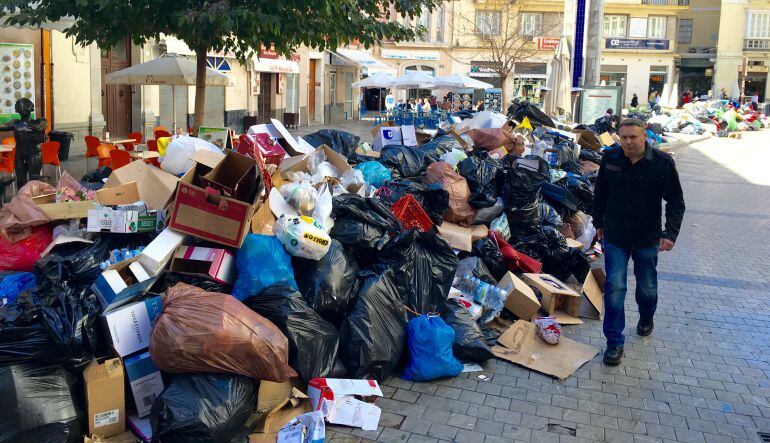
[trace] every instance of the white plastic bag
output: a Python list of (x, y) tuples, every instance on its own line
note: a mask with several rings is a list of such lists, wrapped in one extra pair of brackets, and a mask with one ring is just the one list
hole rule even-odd
[(286, 250), (290, 255), (314, 260), (320, 260), (329, 250), (331, 239), (318, 222), (311, 217), (301, 216), (302, 217), (281, 215), (276, 221), (273, 227), (273, 231), (276, 237), (284, 246)]
[(591, 248), (591, 244), (595, 236), (597, 231), (592, 222), (592, 217), (586, 214), (583, 225), (583, 229), (576, 240), (584, 245), (583, 252), (588, 252)]
[(279, 432), (277, 438), (277, 443), (320, 443), (325, 441), (325, 430), (324, 415), (322, 411), (315, 411), (303, 414), (293, 419), (283, 426)]
[(440, 157), (440, 160), (450, 164), (452, 168), (456, 168), (458, 163), (466, 159), (468, 155), (464, 152), (455, 148), (454, 147), (451, 151), (447, 152)]
[(224, 156), (223, 152), (215, 145), (209, 142), (195, 137), (185, 136), (180, 136), (173, 139), (169, 144), (166, 150), (166, 154), (161, 163), (161, 168), (170, 173), (176, 175), (181, 175), (188, 171), (194, 165), (194, 161), (190, 158), (198, 151), (208, 151), (219, 154), (222, 158)]

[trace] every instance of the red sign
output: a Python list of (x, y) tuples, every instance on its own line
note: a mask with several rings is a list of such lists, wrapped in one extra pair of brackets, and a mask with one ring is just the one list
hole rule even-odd
[(278, 53), (272, 48), (271, 49), (267, 49), (263, 47), (262, 47), (259, 52), (259, 58), (278, 59), (279, 57)]
[(549, 50), (555, 50), (558, 46), (559, 38), (550, 38), (538, 37), (537, 41), (538, 45), (538, 49)]
[(291, 60), (299, 63), (301, 59), (299, 54), (292, 54), (291, 59)]

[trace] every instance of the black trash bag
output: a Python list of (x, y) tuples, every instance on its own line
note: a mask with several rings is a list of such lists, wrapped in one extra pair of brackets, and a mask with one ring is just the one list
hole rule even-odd
[(445, 323), (453, 329), (455, 333), (455, 339), (452, 347), (454, 356), (460, 360), (466, 362), (473, 362), (482, 363), (494, 357), (494, 355), (487, 344), (483, 334), (477, 322), (472, 318), (468, 309), (463, 306), (454, 299), (448, 299), (444, 309), (440, 314)]
[(543, 264), (543, 273), (558, 274), (564, 268), (570, 252), (566, 242), (566, 239), (558, 229), (550, 226), (538, 226), (529, 230), (524, 235), (518, 235), (511, 244), (516, 250), (525, 254), (539, 261)]
[(472, 245), (472, 250), (471, 254), (481, 259), (494, 279), (495, 282), (499, 281), (507, 271), (506, 265), (501, 252), (498, 247), (492, 239), (487, 237), (475, 241)]
[(209, 374), (172, 374), (170, 382), (153, 404), (149, 416), (153, 434), (152, 441), (165, 443), (182, 442), (208, 443), (227, 442), (240, 433), (256, 402), (256, 382), (250, 378), (239, 374), (213, 373)]
[(577, 162), (569, 161), (571, 162), (566, 162), (561, 164), (561, 169), (564, 171), (569, 173), (582, 175), (582, 170), (579, 163)]
[(74, 402), (77, 395), (76, 379), (58, 365), (42, 366), (31, 364), (0, 366), (0, 410), (2, 414), (0, 421), (0, 442), (61, 442), (74, 443), (83, 441), (79, 409)]
[(112, 174), (112, 169), (106, 166), (103, 166), (96, 169), (89, 171), (81, 177), (81, 182), (96, 183), (104, 184), (104, 179), (108, 178)]
[(540, 192), (538, 192), (532, 201), (517, 207), (511, 207), (505, 211), (511, 233), (519, 232), (538, 225), (541, 222), (542, 218), (540, 211), (540, 204), (542, 201), (540, 197)]
[(292, 257), (294, 273), (300, 292), (312, 309), (325, 319), (337, 325), (343, 320), (349, 304), (355, 297), (358, 291), (358, 280), (357, 275), (359, 271), (358, 264), (352, 251), (345, 248), (337, 239), (332, 239), (328, 252), (319, 260), (314, 260)]
[(570, 191), (570, 190), (552, 183), (543, 183), (541, 187), (542, 194), (547, 202), (559, 210), (567, 210), (573, 212), (578, 211), (579, 203), (577, 199)]
[(344, 194), (333, 198), (332, 218), (336, 221), (329, 235), (354, 252), (360, 264), (369, 263), (376, 261), (378, 252), (382, 245), (388, 241), (391, 236), (401, 231), (399, 222), (391, 212), (389, 205), (376, 198), (365, 198), (355, 194)]
[(388, 377), (397, 366), (406, 347), (407, 335), (406, 329), (407, 317), (403, 304), (404, 300), (399, 292), (395, 271), (389, 267), (378, 271), (365, 270), (360, 273), (362, 282), (358, 297), (352, 306), (340, 330), (340, 354), (341, 360), (352, 378), (371, 378), (382, 380)]
[(494, 205), (486, 208), (478, 209), (471, 224), (474, 225), (481, 224), (488, 225), (496, 218), (502, 213), (505, 208), (503, 200), (501, 197), (498, 197)]
[(495, 279), (491, 274), (481, 258), (474, 256), (464, 258), (458, 262), (458, 266), (454, 277), (457, 278), (467, 274), (477, 278), (490, 284), (496, 285), (498, 280)]
[(604, 116), (595, 120), (594, 124), (588, 126), (592, 131), (598, 134), (601, 134), (605, 132), (609, 132), (611, 133), (616, 132), (612, 126), (613, 121), (612, 116)]
[(487, 151), (476, 151), (470, 156), (457, 164), (457, 172), (466, 179), (471, 193), (468, 200), (471, 206), (475, 208), (487, 208), (495, 205), (497, 198), (499, 186), (499, 181), (503, 174), (501, 165), (499, 161), (490, 157)]
[(377, 196), (386, 203), (391, 206), (401, 198), (407, 194), (413, 195), (417, 201), (427, 213), (431, 220), (436, 225), (441, 225), (445, 214), (449, 207), (449, 194), (440, 183), (435, 183), (426, 185), (419, 182), (405, 179), (387, 181), (377, 192)]
[(221, 283), (202, 277), (191, 275), (179, 274), (167, 272), (161, 284), (152, 286), (155, 292), (160, 294), (165, 293), (166, 289), (174, 286), (178, 283), (183, 283), (198, 287), (208, 292), (214, 292), (228, 294), (232, 293), (233, 286), (228, 284)]
[(426, 162), (428, 164), (439, 161), (441, 156), (454, 149), (462, 151), (465, 149), (453, 135), (444, 133), (438, 134), (435, 137), (420, 147), (420, 150), (424, 153)]
[(560, 228), (563, 223), (562, 219), (558, 212), (550, 205), (546, 203), (542, 202), (539, 205), (540, 220), (540, 224), (545, 225), (551, 226), (555, 228)]
[(417, 147), (394, 145), (386, 145), (380, 152), (380, 158), (376, 160), (396, 173), (401, 177), (406, 178), (419, 176), (425, 171), (426, 165), (424, 152)]
[(446, 301), (457, 266), (458, 260), (451, 247), (441, 238), (433, 232), (422, 233), (416, 230), (409, 230), (395, 237), (383, 247), (380, 256), (379, 267), (386, 266), (396, 270), (397, 283), (401, 292), (404, 296), (406, 305), (411, 309), (421, 314), (439, 311)]
[(592, 162), (596, 164), (600, 165), (602, 160), (602, 155), (600, 152), (589, 149), (581, 148), (580, 153), (579, 159)]
[(339, 342), (339, 335), (334, 326), (309, 307), (307, 303), (300, 293), (289, 286), (277, 284), (269, 286), (258, 295), (249, 299), (247, 304), (251, 309), (272, 322), (280, 329), (287, 338), (289, 343), (289, 363), (300, 375), (305, 382), (316, 377), (327, 377), (331, 376), (336, 360)]
[(39, 309), (32, 299), (29, 292), (21, 292), (15, 302), (0, 306), (0, 366), (15, 364), (33, 361), (41, 363), (48, 362), (55, 363), (58, 358), (52, 351), (52, 343), (40, 320)]
[(555, 182), (555, 185), (564, 189), (574, 196), (576, 203), (576, 209), (592, 216), (594, 200), (594, 193), (589, 181), (573, 175), (567, 175), (567, 176)]
[(502, 163), (505, 171), (503, 176), (500, 195), (503, 197), (506, 208), (517, 208), (530, 204), (536, 199), (538, 191), (544, 183), (548, 183), (549, 179), (549, 167), (546, 161), (539, 157), (528, 156), (524, 158), (530, 160), (534, 160), (538, 162), (538, 170), (533, 170), (518, 165), (516, 156), (508, 155), (503, 158)]
[(574, 276), (579, 282), (583, 282), (590, 271), (591, 266), (590, 262), (580, 249), (570, 247), (567, 255), (562, 262), (560, 271), (555, 270), (551, 273), (560, 280), (564, 281), (568, 279), (570, 275)]
[(528, 118), (533, 127), (546, 126), (553, 128), (556, 127), (552, 119), (540, 109), (526, 101), (523, 101), (516, 104), (514, 109), (513, 118), (519, 121), (523, 121), (524, 118)]
[(336, 152), (348, 158), (352, 158), (356, 155), (355, 151), (361, 138), (351, 133), (342, 131), (329, 129), (323, 129), (301, 137), (308, 143), (315, 148), (325, 145), (329, 147)]

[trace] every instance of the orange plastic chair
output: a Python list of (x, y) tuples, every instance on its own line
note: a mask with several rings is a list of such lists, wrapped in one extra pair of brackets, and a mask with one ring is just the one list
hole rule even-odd
[(98, 167), (106, 166), (111, 168), (111, 162), (112, 160), (111, 155), (111, 151), (118, 149), (115, 146), (110, 144), (98, 144), (97, 151), (99, 160)]
[(153, 128), (153, 132), (157, 130), (161, 130), (168, 131), (168, 128), (162, 125), (158, 125)]
[(12, 136), (3, 138), (0, 144), (7, 145), (14, 145), (15, 147), (15, 138)]
[[(148, 151), (151, 151), (158, 152), (157, 140), (152, 139), (154, 140), (148, 140), (147, 143)], [(156, 167), (160, 168), (160, 163), (158, 159), (157, 158), (147, 159), (147, 163), (151, 164)]]
[(0, 172), (9, 174), (13, 177), (12, 188), (15, 196), (16, 190), (15, 158), (16, 151), (14, 147), (10, 152), (6, 153), (0, 154)]
[(134, 144), (141, 144), (143, 140), (143, 134), (140, 132), (133, 132), (128, 135), (128, 138), (130, 138), (134, 140)]
[(86, 151), (85, 155), (86, 159), (86, 169), (88, 169), (88, 159), (94, 157), (99, 158), (99, 154), (98, 149), (100, 145), (100, 142), (98, 138), (94, 136), (89, 135), (84, 137), (84, 139), (86, 146)]
[[(61, 164), (59, 159), (59, 155), (60, 143), (55, 141), (49, 141), (41, 144), (42, 161), (42, 165), (51, 165), (56, 167), (57, 173), (56, 177), (57, 181), (61, 175)], [(42, 166), (41, 168), (41, 176), (42, 174)]]
[(111, 158), (111, 167), (113, 171), (118, 169), (129, 164), (131, 160), (130, 154), (126, 151), (118, 149), (114, 149), (110, 152)]
[(154, 137), (156, 140), (162, 137), (168, 137), (172, 136), (170, 132), (164, 129), (155, 129), (154, 132)]
[(133, 142), (124, 142), (126, 143), (121, 143), (123, 147), (126, 151), (134, 151), (135, 149), (135, 143)]

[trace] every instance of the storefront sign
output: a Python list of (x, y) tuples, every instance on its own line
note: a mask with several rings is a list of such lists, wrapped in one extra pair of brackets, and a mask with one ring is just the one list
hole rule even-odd
[(273, 49), (267, 49), (263, 47), (259, 52), (259, 58), (275, 59), (279, 59), (279, 54)]
[(383, 59), (406, 60), (437, 61), (439, 60), (439, 53), (430, 51), (407, 51), (399, 50), (401, 51), (383, 49), (381, 55)]
[(292, 54), (291, 59), (291, 60), (296, 62), (300, 62), (301, 58), (300, 55), (295, 53), (296, 54)]
[(607, 38), (605, 41), (605, 49), (619, 49), (664, 50), (669, 50), (669, 40), (655, 39), (639, 39), (617, 38)]
[(493, 67), (487, 66), (471, 65), (470, 69), (470, 73), (473, 74), (488, 74), (499, 75), (498, 73)]
[(545, 50), (555, 50), (558, 46), (559, 38), (552, 38), (538, 37), (537, 41), (538, 49)]

